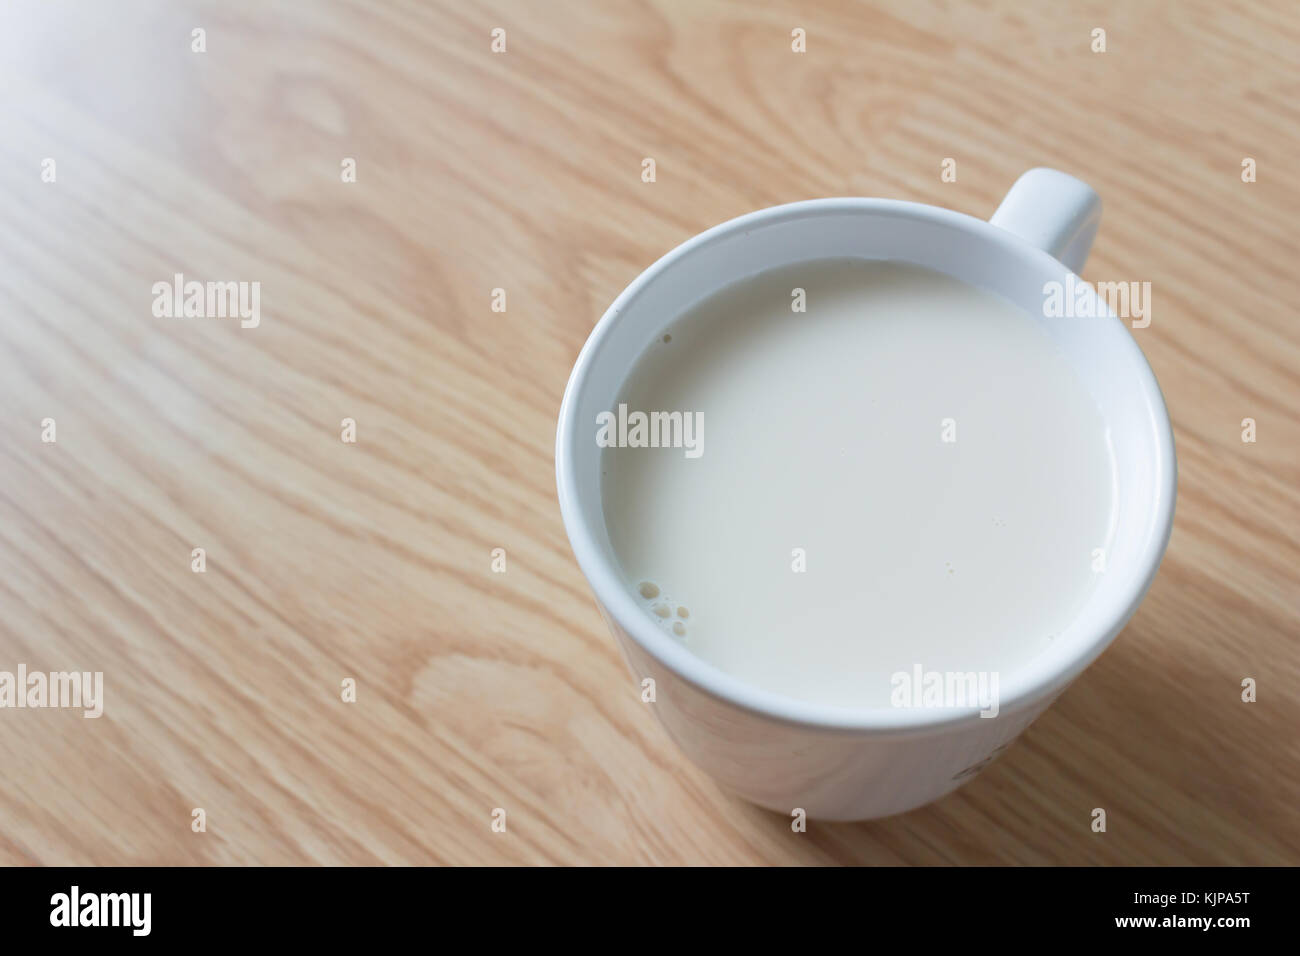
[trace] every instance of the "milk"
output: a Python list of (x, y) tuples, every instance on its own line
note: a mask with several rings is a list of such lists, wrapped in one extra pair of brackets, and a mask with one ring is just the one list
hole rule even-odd
[(1088, 598), (1103, 570), (1114, 523), (1115, 473), (1107, 429), (1096, 407), (1041, 323), (993, 295), (937, 273), (901, 263), (828, 260), (775, 270), (730, 286), (679, 318), (641, 357), (618, 396), (625, 413), (678, 412), (701, 425), (695, 455), (665, 439), (658, 447), (628, 447), (630, 430), (606, 429), (622, 443), (603, 452), (602, 497), (610, 539), (632, 592), (651, 622), (699, 656), (749, 683), (795, 698), (846, 707), (898, 705), (899, 673), (1012, 673), (1048, 647)]

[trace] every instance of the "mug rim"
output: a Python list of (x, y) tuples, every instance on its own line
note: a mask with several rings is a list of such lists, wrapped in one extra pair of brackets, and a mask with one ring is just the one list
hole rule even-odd
[[(693, 253), (734, 233), (797, 218), (846, 214), (881, 215), (925, 219), (957, 229), (982, 243), (1000, 245), (1036, 264), (1041, 272), (1071, 271), (1047, 252), (998, 225), (954, 210), (911, 201), (860, 197), (841, 197), (799, 201), (756, 210), (723, 222), (683, 241), (639, 274), (611, 303), (584, 343), (567, 382), (559, 414), (556, 439), (556, 485), (563, 523), (576, 559), (600, 607), (621, 630), (660, 665), (699, 690), (743, 710), (783, 723), (833, 732), (896, 733), (930, 730), (979, 719), (979, 706), (956, 708), (847, 707), (803, 700), (757, 686), (727, 672), (669, 638), (637, 606), (621, 569), (607, 559), (581, 507), (576, 482), (576, 443), (583, 434), (576, 419), (582, 389), (609, 336), (628, 305), (662, 272)], [(1058, 694), (1097, 658), (1121, 632), (1146, 595), (1165, 552), (1172, 529), (1177, 479), (1172, 427), (1164, 399), (1149, 363), (1132, 335), (1087, 282), (1088, 294), (1117, 327), (1116, 347), (1135, 353), (1140, 380), (1134, 384), (1150, 406), (1156, 435), (1153, 474), (1156, 498), (1150, 531), (1136, 550), (1139, 573), (1117, 590), (1100, 609), (1083, 608), (1102, 622), (1083, 637), (1064, 665), (1046, 668), (1035, 658), (1009, 672), (1010, 680), (998, 679), (1007, 692), (999, 695), (997, 716), (1016, 714)]]

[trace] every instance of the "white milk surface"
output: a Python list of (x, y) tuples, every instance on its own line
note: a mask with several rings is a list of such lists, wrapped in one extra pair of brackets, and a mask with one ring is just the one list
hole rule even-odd
[[(1114, 519), (1114, 466), (1105, 423), (1084, 388), (1039, 321), (1004, 300), (939, 273), (900, 263), (828, 260), (768, 272), (729, 287), (678, 319), (638, 362), (620, 394), (629, 411), (703, 414), (694, 458), (682, 447), (609, 447), (603, 452), (603, 501), (610, 537), (629, 584), (650, 619), (696, 654), (745, 681), (792, 697), (840, 706), (889, 706), (896, 672), (994, 672), (1006, 676), (1049, 646), (1096, 586), (1097, 549), (1107, 549)], [(807, 312), (792, 311), (794, 289), (804, 289)]]

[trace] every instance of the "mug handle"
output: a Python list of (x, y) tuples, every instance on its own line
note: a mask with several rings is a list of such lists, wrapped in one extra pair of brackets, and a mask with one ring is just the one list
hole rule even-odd
[(1052, 255), (1077, 274), (1081, 272), (1098, 227), (1101, 213), (1101, 200), (1094, 190), (1079, 179), (1054, 169), (1039, 166), (1022, 174), (1008, 192), (990, 220), (991, 224), (1007, 230)]

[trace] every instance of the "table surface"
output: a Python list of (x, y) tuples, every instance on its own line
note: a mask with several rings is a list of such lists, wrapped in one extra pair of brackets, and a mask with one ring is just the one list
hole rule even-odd
[[(1300, 8), (1291, 3), (1188, 2), (800, 4), (648, 3), (23, 3), (0, 14), (0, 669), (103, 671), (104, 716), (63, 709), (0, 710), (0, 863), (1300, 863), (1300, 724), (1300, 350), (1296, 159), (1300, 152)], [(1044, 164), (1090, 182), (1107, 206), (1085, 279), (1151, 282), (1152, 325), (1134, 332), (1162, 385), (1176, 429), (1181, 485), (1172, 543), (1149, 597), (1114, 646), (986, 773), (936, 805), (874, 824), (791, 824), (726, 796), (680, 755), (642, 701), (574, 563), (554, 500), (553, 426), (568, 372), (593, 323), (630, 279), (677, 243), (726, 218), (783, 201), (840, 194), (908, 198), (987, 217), (1020, 172)], [(154, 282), (186, 279), (260, 282), (260, 322), (154, 316)], [(1245, 677), (1257, 681), (1257, 702), (1241, 701)], [(957, 181), (941, 181), (943, 159), (956, 159)], [(791, 51), (793, 29), (806, 30), (806, 53)]]

